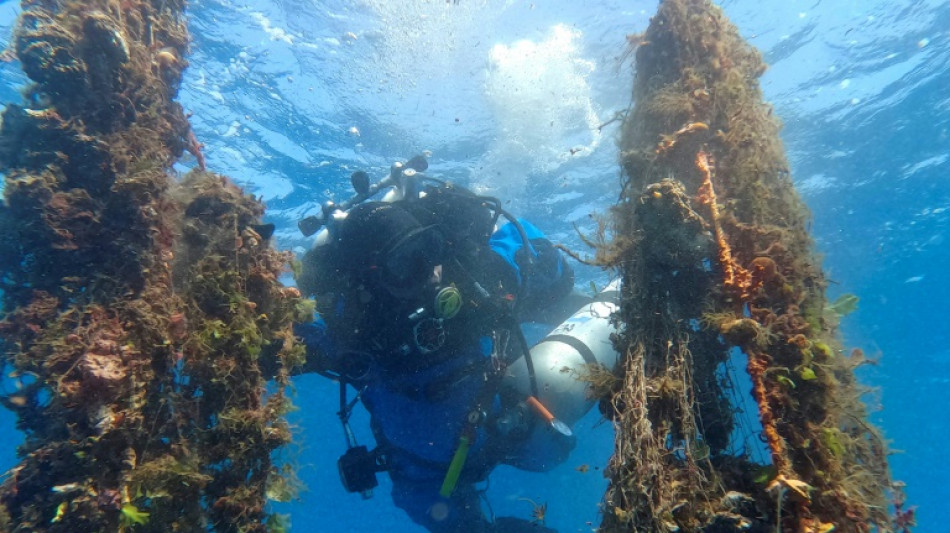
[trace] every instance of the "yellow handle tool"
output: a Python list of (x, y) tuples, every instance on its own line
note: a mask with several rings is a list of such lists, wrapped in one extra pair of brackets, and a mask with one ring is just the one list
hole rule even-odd
[(465, 463), (470, 443), (469, 438), (464, 435), (459, 438), (459, 444), (451, 461), (439, 493), (443, 498), (448, 498), (455, 489), (462, 469)]

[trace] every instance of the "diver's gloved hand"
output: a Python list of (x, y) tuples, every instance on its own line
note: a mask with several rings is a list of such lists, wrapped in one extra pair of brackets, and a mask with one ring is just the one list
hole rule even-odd
[(532, 521), (510, 517), (496, 518), (490, 530), (491, 533), (558, 533), (555, 529), (545, 527), (536, 521)]

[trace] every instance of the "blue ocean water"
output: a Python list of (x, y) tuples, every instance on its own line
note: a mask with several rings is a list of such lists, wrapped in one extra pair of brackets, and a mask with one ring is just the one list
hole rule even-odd
[[(276, 246), (302, 251), (310, 244), (296, 230), (296, 220), (314, 212), (321, 201), (349, 195), (348, 175), (358, 169), (380, 177), (393, 161), (431, 150), (431, 172), (506, 199), (507, 207), (536, 223), (555, 240), (580, 250), (574, 228), (593, 229), (590, 213), (603, 212), (618, 196), (617, 122), (607, 123), (628, 106), (633, 59), (625, 53), (626, 35), (644, 30), (656, 1), (507, 0), (195, 0), (189, 6), (192, 52), (181, 95), (212, 170), (228, 175), (267, 202), (268, 220), (277, 224)], [(950, 194), (950, 3), (938, 0), (726, 0), (722, 8), (772, 65), (762, 79), (763, 92), (785, 124), (783, 134), (796, 183), (814, 215), (813, 232), (835, 295), (850, 291), (861, 297), (860, 308), (842, 323), (846, 344), (879, 355), (879, 365), (864, 370), (860, 378), (875, 390), (868, 400), (880, 409), (873, 414), (898, 453), (891, 458), (894, 477), (906, 482), (909, 502), (918, 506), (919, 531), (943, 531), (950, 492), (944, 440), (950, 438), (950, 420), (943, 394), (950, 384), (950, 286), (947, 282)], [(291, 515), (296, 531), (421, 532), (390, 502), (385, 476), (371, 501), (346, 493), (337, 480), (335, 460), (344, 449), (335, 386), (313, 375), (295, 379), (297, 443), (288, 452), (307, 488), (296, 501), (275, 507)], [(530, 517), (531, 506), (524, 498), (548, 504), (547, 525), (563, 532), (588, 531), (599, 522), (597, 505), (606, 485), (599, 469), (611, 452), (613, 430), (593, 413), (579, 425), (579, 446), (566, 464), (544, 475), (499, 468), (487, 494), (496, 514)], [(16, 61), (0, 64), (0, 102), (18, 102), (25, 79)], [(14, 464), (19, 437), (7, 412), (0, 414), (0, 471)], [(7, 44), (19, 8), (13, 2), (0, 3), (0, 45)], [(578, 285), (606, 280), (603, 273), (580, 268)], [(363, 413), (354, 422), (363, 442), (370, 441)], [(183, 159), (182, 172), (196, 163)]]

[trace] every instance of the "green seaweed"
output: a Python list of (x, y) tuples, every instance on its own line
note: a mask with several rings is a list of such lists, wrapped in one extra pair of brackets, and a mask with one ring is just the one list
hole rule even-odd
[(134, 525), (144, 525), (148, 524), (150, 513), (139, 510), (134, 504), (124, 504), (120, 509), (122, 516), (120, 525), (126, 527), (130, 527)]
[(859, 299), (855, 294), (843, 294), (832, 303), (825, 306), (825, 310), (840, 317), (845, 316), (857, 310)]

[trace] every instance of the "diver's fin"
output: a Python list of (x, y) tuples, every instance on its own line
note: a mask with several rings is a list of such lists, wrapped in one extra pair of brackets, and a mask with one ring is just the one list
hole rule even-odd
[(251, 224), (247, 225), (252, 229), (264, 240), (268, 240), (274, 233), (275, 229), (275, 225), (272, 223), (265, 224)]

